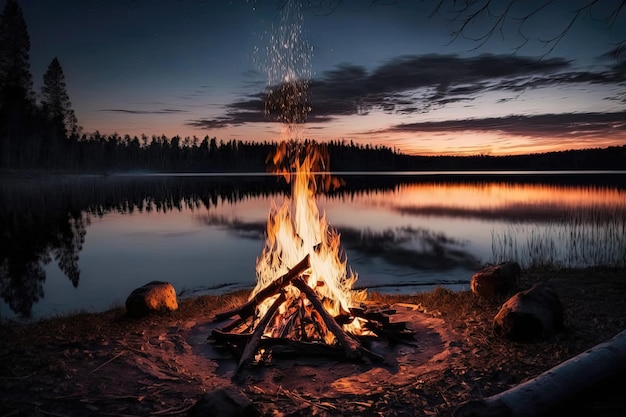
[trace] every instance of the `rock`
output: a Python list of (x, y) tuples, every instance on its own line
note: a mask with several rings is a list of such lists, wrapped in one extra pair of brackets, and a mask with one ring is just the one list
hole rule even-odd
[(188, 412), (187, 417), (210, 417), (214, 416), (227, 417), (259, 417), (261, 414), (248, 397), (241, 391), (233, 387), (227, 387), (218, 389), (203, 395)]
[(140, 317), (153, 312), (168, 311), (173, 311), (178, 309), (177, 299), (175, 290), (171, 283), (156, 281), (152, 281), (134, 290), (128, 297), (126, 301), (126, 307), (128, 315), (132, 317)]
[(511, 293), (514, 289), (517, 283), (517, 279), (521, 273), (521, 269), (518, 263), (514, 262), (505, 262), (498, 264), (489, 266), (484, 268), (473, 275), (470, 282), (471, 291), (476, 295), (485, 298), (490, 299)]
[(495, 334), (513, 341), (529, 342), (547, 339), (551, 338), (555, 333), (563, 328), (563, 307), (556, 293), (547, 284), (539, 283), (524, 291), (519, 292), (505, 302), (495, 317), (493, 322)]

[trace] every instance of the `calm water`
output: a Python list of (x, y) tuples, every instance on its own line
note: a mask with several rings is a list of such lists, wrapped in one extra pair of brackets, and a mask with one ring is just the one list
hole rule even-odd
[[(282, 202), (289, 189), (274, 176), (154, 175), (150, 176), (73, 176), (44, 179), (1, 179), (0, 317), (41, 317), (80, 310), (99, 311), (124, 302), (131, 290), (152, 280), (170, 281), (182, 297), (252, 287), (255, 281), (255, 258), (260, 254), (267, 215), (272, 204)], [(318, 202), (332, 226), (339, 230), (349, 265), (359, 274), (358, 286), (382, 292), (413, 292), (431, 289), (435, 284), (467, 289), (470, 277), (482, 264), (516, 257), (526, 267), (534, 251), (563, 266), (585, 266), (601, 263), (618, 264), (625, 262), (626, 172), (582, 173), (429, 173), (340, 174), (347, 185), (334, 193), (320, 196)], [(580, 243), (571, 248), (571, 240), (602, 249), (600, 255), (588, 256), (590, 251)], [(588, 254), (571, 256), (572, 250)]]

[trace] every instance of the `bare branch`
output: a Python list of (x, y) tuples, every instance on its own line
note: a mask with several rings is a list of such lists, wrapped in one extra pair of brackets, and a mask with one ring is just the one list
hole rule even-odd
[[(541, 59), (553, 52), (572, 29), (586, 14), (595, 21), (604, 22), (607, 31), (622, 23), (626, 8), (626, 0), (616, 0), (614, 4), (600, 10), (597, 6), (609, 4), (608, 0), (589, 0), (579, 8), (572, 10), (572, 16), (554, 36), (546, 38), (532, 36), (532, 31), (537, 28), (532, 26), (542, 14), (548, 13), (547, 9), (558, 4), (565, 6), (569, 4), (569, 0), (545, 0), (531, 3), (526, 0), (509, 0), (505, 3), (500, 1), (486, 0), (419, 0), (422, 5), (429, 3), (433, 6), (427, 18), (441, 17), (450, 28), (451, 37), (448, 46), (459, 39), (464, 39), (477, 43), (470, 50), (475, 51), (481, 48), (498, 32), (503, 40), (508, 34), (516, 32), (520, 39), (512, 48), (515, 53), (527, 46), (533, 39), (543, 44), (544, 52)], [(332, 13), (342, 4), (342, 0), (276, 0), (277, 7), (282, 8), (290, 1), (303, 1), (305, 6), (320, 15), (327, 15)], [(368, 0), (369, 7), (378, 6), (389, 6), (398, 4), (398, 0)], [(624, 56), (623, 49), (624, 41), (620, 41), (613, 51), (618, 58)]]

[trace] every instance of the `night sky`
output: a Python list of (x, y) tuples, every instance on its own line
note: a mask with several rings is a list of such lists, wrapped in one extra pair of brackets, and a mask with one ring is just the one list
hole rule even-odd
[[(507, 20), (484, 44), (466, 38), (480, 36), (493, 22), (482, 17), (461, 36), (453, 40), (454, 24), (447, 21), (452, 2), (444, 2), (441, 11), (431, 16), (437, 1), (308, 0), (322, 7), (302, 6), (302, 38), (307, 40), (310, 53), (310, 97), (312, 106), (304, 136), (321, 141), (344, 140), (362, 144), (385, 145), (411, 154), (514, 154), (626, 144), (626, 61), (609, 57), (609, 51), (626, 38), (626, 9), (621, 0), (602, 0), (590, 10), (584, 10), (560, 42), (544, 43), (558, 35), (570, 22), (579, 7), (590, 2), (559, 0), (530, 17), (520, 31), (518, 18), (544, 2), (536, 1), (514, 1)], [(30, 61), (36, 92), (40, 88), (43, 73), (55, 55), (61, 61), (71, 102), (84, 132), (179, 136), (215, 137), (219, 140), (280, 140), (281, 125), (264, 117), (262, 96), (269, 83), (268, 47), (280, 24), (282, 0), (233, 1), (171, 0), (20, 0), (31, 40)], [(492, 1), (492, 12), (498, 13), (510, 2)], [(611, 26), (605, 19), (622, 4), (623, 8)]]

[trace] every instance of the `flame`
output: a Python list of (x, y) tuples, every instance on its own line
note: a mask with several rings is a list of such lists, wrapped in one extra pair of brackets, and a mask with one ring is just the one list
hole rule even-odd
[[(333, 316), (349, 313), (350, 307), (365, 300), (366, 291), (353, 291), (352, 287), (357, 280), (357, 274), (347, 267), (347, 258), (340, 245), (340, 234), (329, 226), (325, 213), (320, 213), (315, 197), (318, 190), (338, 185), (339, 181), (331, 177), (327, 172), (328, 162), (328, 155), (326, 146), (310, 143), (284, 142), (278, 148), (275, 154), (269, 159), (273, 169), (281, 173), (291, 184), (291, 196), (285, 199), (281, 207), (273, 203), (268, 216), (265, 244), (256, 264), (257, 284), (251, 295), (250, 299), (279, 276), (283, 275), (306, 256), (310, 256), (311, 268), (305, 272), (307, 283), (324, 303), (326, 310)], [(288, 299), (279, 310), (279, 316), (287, 317), (288, 304), (301, 298), (300, 291), (293, 286), (287, 286)], [(264, 301), (258, 308), (258, 317), (262, 317), (276, 297)], [(354, 333), (359, 332), (359, 320), (356, 319), (344, 326), (344, 330)], [(326, 331), (324, 337), (327, 343), (332, 343), (333, 339), (332, 333)], [(310, 308), (303, 299), (305, 309)]]
[[(311, 106), (309, 95), (311, 48), (302, 31), (303, 18), (300, 2), (285, 2), (281, 10), (281, 21), (270, 41), (268, 52), (270, 60), (269, 73), (269, 87), (265, 97), (265, 115), (281, 123), (283, 140), (273, 155), (266, 161), (270, 170), (281, 174), (291, 186), (291, 196), (286, 198), (280, 207), (273, 202), (268, 216), (266, 241), (256, 264), (257, 284), (249, 299), (254, 299), (257, 293), (309, 255), (311, 267), (302, 276), (306, 278), (307, 285), (314, 290), (330, 315), (335, 316), (348, 313), (351, 306), (366, 299), (366, 291), (356, 292), (351, 289), (358, 277), (347, 265), (347, 259), (340, 246), (340, 234), (330, 227), (324, 213), (320, 213), (315, 198), (317, 191), (331, 189), (341, 184), (328, 173), (328, 149), (324, 146), (299, 140)], [(334, 339), (333, 333), (325, 330), (323, 321), (315, 317), (317, 313), (306, 298), (295, 286), (289, 285), (287, 289), (286, 301), (280, 306), (268, 334), (282, 337), (289, 327), (290, 321), (299, 323), (297, 332), (302, 339), (309, 340), (319, 338), (330, 344)], [(262, 301), (257, 307), (256, 316), (259, 321), (278, 297), (274, 296)], [(344, 330), (356, 333), (360, 326), (360, 319), (354, 319), (344, 326)], [(297, 138), (288, 142), (288, 138)]]

